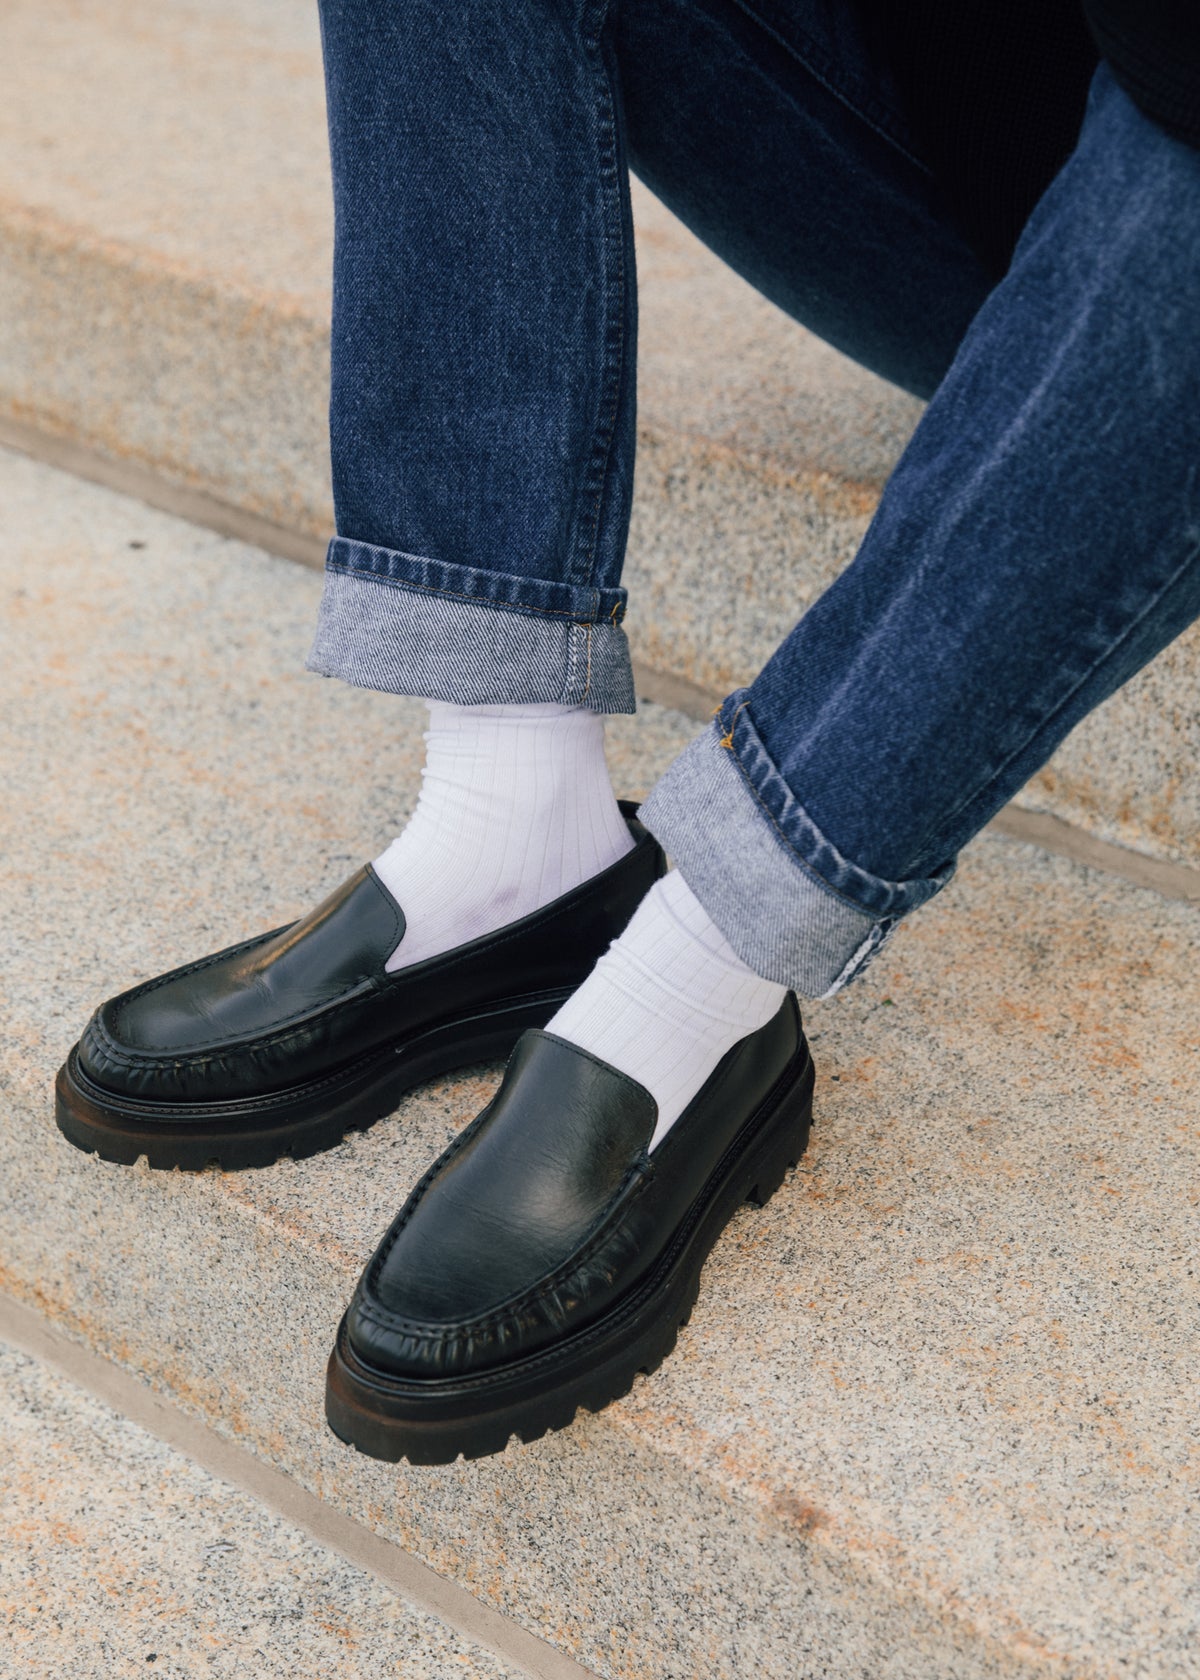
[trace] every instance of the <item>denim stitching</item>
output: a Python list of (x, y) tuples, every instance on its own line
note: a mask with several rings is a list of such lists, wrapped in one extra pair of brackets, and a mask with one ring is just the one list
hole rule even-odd
[(775, 817), (764, 803), (741, 758), (735, 745), (730, 741), (729, 749), (734, 763), (748, 790), (787, 850), (791, 853), (805, 872), (811, 876), (815, 883), (844, 905), (865, 919), (873, 922), (877, 920), (878, 913), (868, 909), (848, 897), (841, 891), (830, 884), (797, 849), (780, 827)]
[[(597, 160), (607, 260), (605, 266), (606, 289), (605, 366), (612, 392), (607, 418), (601, 422), (594, 439), (584, 484), (596, 483), (590, 533), (581, 559), (587, 575), (591, 577), (595, 563), (595, 552), (620, 399), (625, 355), (624, 330), (624, 307), (626, 291), (623, 213), (620, 172), (618, 167), (615, 100), (608, 68), (604, 62), (601, 39), (608, 6), (599, 6), (595, 36), (586, 43), (594, 61), (593, 77), (597, 90), (600, 113), (597, 132)], [(610, 272), (612, 248), (616, 247), (615, 304), (611, 296)], [(613, 198), (616, 202), (616, 227), (613, 226)]]
[[(569, 583), (553, 578), (548, 579), (490, 571), (433, 561), (398, 550), (384, 548), (336, 535), (328, 546), (324, 569), (353, 577), (360, 576), (397, 587), (451, 595), (462, 593), (450, 587), (403, 576), (396, 576), (386, 569), (379, 569), (370, 561), (364, 562), (355, 557), (359, 554), (381, 555), (444, 572), (471, 572), (483, 579), (500, 579), (519, 588), (529, 586), (563, 590), (574, 597), (587, 598), (588, 611), (535, 606), (519, 600), (498, 600), (485, 593), (465, 595), (481, 604), (564, 617), (583, 617), (598, 621), (605, 595), (613, 595), (614, 601), (610, 616), (618, 623), (623, 620), (629, 591), (618, 585), (604, 588)], [(352, 557), (346, 560), (340, 556), (343, 550), (352, 550)]]
[[(739, 713), (749, 705), (748, 700), (740, 703), (729, 720), (729, 725), (725, 734), (720, 737), (719, 745), (736, 753), (734, 746), (734, 729)], [(718, 707), (714, 715), (719, 715), (722, 708)]]
[(744, 0), (733, 0), (733, 4), (792, 58), (827, 92), (882, 140), (892, 147), (923, 175), (932, 180), (933, 171), (884, 126), (881, 118), (873, 117), (860, 103), (837, 84), (830, 74), (818, 69), (813, 61), (814, 48), (811, 41), (806, 41), (804, 52), (776, 31)]
[(576, 690), (576, 671), (578, 659), (577, 626), (569, 624), (566, 631), (567, 639), (567, 665), (564, 677), (563, 694), (563, 703), (573, 704)]
[(898, 924), (898, 918), (879, 920), (873, 925), (865, 938), (852, 954), (826, 991), (821, 993), (817, 1001), (827, 1001), (861, 975), (887, 943)]
[[(867, 917), (904, 915), (922, 906), (947, 885), (955, 872), (952, 864), (942, 881), (935, 876), (916, 875), (901, 881), (893, 881), (872, 874), (843, 856), (812, 820), (793, 794), (791, 796), (824, 847), (835, 855), (838, 863), (853, 877), (862, 879), (869, 889), (882, 888), (891, 902), (895, 897), (912, 898), (914, 885), (921, 887), (930, 883), (930, 891), (900, 910), (869, 908), (844, 894), (844, 890), (832, 886), (780, 827), (755, 784), (752, 773), (740, 756), (731, 738), (729, 748), (752, 793), (789, 849), (832, 894)], [(757, 750), (769, 766), (772, 774), (787, 788), (786, 782), (771, 758), (764, 744), (758, 739), (755, 743)], [(747, 700), (739, 704), (731, 722), (730, 737), (736, 716), (751, 703)], [(748, 727), (754, 732), (753, 719), (747, 719)]]
[(589, 624), (596, 621), (582, 613), (574, 613), (557, 609), (543, 608), (520, 602), (497, 602), (488, 598), (436, 586), (387, 577), (366, 569), (349, 566), (329, 559), (326, 564), (326, 570), (353, 579), (371, 582), (403, 592), (408, 591), (464, 601), (500, 612), (511, 612), (527, 616), (537, 616), (561, 621), (572, 624)]

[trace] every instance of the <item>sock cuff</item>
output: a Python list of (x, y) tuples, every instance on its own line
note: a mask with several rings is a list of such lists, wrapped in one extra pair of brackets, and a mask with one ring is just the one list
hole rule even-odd
[(674, 869), (659, 880), (651, 890), (661, 907), (681, 933), (702, 946), (708, 955), (724, 964), (733, 973), (757, 976), (739, 956), (713, 921), (678, 869)]

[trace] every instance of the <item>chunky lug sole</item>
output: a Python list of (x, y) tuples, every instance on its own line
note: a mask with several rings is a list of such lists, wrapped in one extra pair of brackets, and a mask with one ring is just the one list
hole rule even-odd
[(513, 1434), (526, 1444), (570, 1425), (581, 1406), (594, 1413), (628, 1393), (636, 1376), (653, 1372), (674, 1348), (678, 1331), (687, 1321), (697, 1298), (702, 1265), (740, 1203), (764, 1205), (805, 1151), (811, 1125), (814, 1069), (806, 1050), (803, 1061), (782, 1078), (719, 1163), (665, 1255), (648, 1278), (597, 1321), (555, 1345), (504, 1368), (461, 1379), (404, 1381), (363, 1365), (348, 1346), (343, 1319), (327, 1371), (326, 1418), (335, 1435), (367, 1456), (391, 1462), (406, 1459), (412, 1465), (436, 1465), (502, 1453)]
[(298, 1160), (334, 1146), (351, 1130), (363, 1130), (395, 1109), (404, 1094), (426, 1081), (478, 1062), (506, 1059), (525, 1029), (543, 1026), (570, 994), (569, 989), (556, 989), (508, 1001), (385, 1046), (318, 1079), (258, 1097), (212, 1103), (163, 1103), (123, 1097), (92, 1082), (79, 1066), (76, 1046), (60, 1071), (56, 1084), (56, 1118), (60, 1131), (72, 1144), (109, 1162), (132, 1166), (143, 1155), (151, 1168), (200, 1171), (212, 1165), (228, 1170), (268, 1166), (286, 1155)]

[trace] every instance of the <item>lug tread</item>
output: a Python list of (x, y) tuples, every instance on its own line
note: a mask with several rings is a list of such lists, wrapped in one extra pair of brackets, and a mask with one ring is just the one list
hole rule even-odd
[[(514, 1428), (501, 1440), (500, 1433), (482, 1433), (451, 1452), (432, 1434), (416, 1441), (404, 1441), (397, 1431), (372, 1428), (370, 1446), (365, 1446), (340, 1428), (333, 1412), (327, 1409), (329, 1425), (337, 1437), (360, 1453), (391, 1463), (407, 1462), (412, 1468), (445, 1466), (462, 1459), (470, 1461), (507, 1452), (513, 1441), (526, 1446), (570, 1427), (581, 1409), (595, 1415), (614, 1402), (629, 1395), (638, 1376), (652, 1377), (675, 1348), (680, 1330), (688, 1325), (699, 1295), (701, 1268), (704, 1256), (690, 1281), (681, 1309), (664, 1328), (647, 1355), (643, 1352), (637, 1364), (622, 1368), (590, 1392), (574, 1390), (564, 1404), (524, 1426)], [(760, 1207), (781, 1187), (803, 1151), (801, 1144), (777, 1171), (757, 1172), (753, 1185), (741, 1199)]]

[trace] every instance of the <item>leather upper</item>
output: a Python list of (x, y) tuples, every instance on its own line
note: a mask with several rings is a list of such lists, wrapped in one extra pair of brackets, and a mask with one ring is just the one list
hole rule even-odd
[(476, 1008), (545, 991), (573, 989), (623, 927), (665, 863), (657, 843), (623, 806), (637, 843), (627, 857), (542, 910), (446, 954), (389, 974), (385, 964), (403, 940), (404, 913), (369, 866), (360, 870), (303, 919), (159, 976), (104, 1003), (87, 1024), (79, 1045), (79, 1065), (93, 1084), (141, 1100), (187, 1103), (254, 1097), (287, 1089)]
[(366, 1365), (404, 1379), (463, 1377), (504, 1365), (586, 1326), (637, 1285), (663, 1256), (724, 1154), (782, 1076), (806, 1053), (796, 1001), (790, 993), (773, 1021), (733, 1047), (651, 1156), (657, 1106), (648, 1090), (570, 1042), (534, 1029), (521, 1036), (495, 1099), (419, 1182), (365, 1271), (347, 1314), (346, 1335), (355, 1355)]

